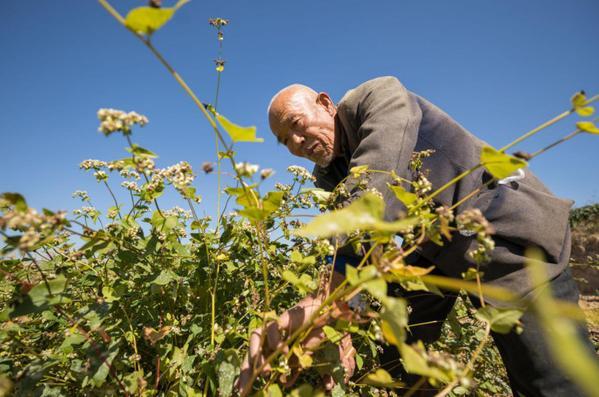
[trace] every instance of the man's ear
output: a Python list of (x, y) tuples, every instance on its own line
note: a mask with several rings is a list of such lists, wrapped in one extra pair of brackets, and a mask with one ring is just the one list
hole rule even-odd
[(317, 96), (316, 101), (319, 105), (323, 106), (331, 116), (334, 116), (336, 112), (336, 107), (333, 101), (330, 97), (326, 92), (320, 92)]

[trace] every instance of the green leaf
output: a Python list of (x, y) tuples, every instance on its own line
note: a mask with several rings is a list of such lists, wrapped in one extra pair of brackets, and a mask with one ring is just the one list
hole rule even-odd
[(576, 123), (576, 127), (581, 130), (592, 134), (599, 134), (599, 128), (592, 122), (586, 121), (582, 121), (584, 122), (578, 122)]
[[(58, 275), (54, 280), (48, 280), (47, 284), (42, 281), (34, 287), (29, 291), (28, 295), (31, 299), (32, 303), (37, 306), (43, 305), (48, 303), (51, 297), (55, 297), (63, 292), (65, 288), (67, 279), (62, 275)], [(50, 291), (47, 290), (49, 286)]]
[(164, 233), (168, 233), (172, 231), (174, 227), (176, 227), (178, 223), (178, 218), (175, 216), (168, 216), (166, 217), (158, 211), (154, 211), (154, 212), (150, 221), (150, 224), (157, 230)]
[(157, 285), (163, 286), (166, 285), (172, 281), (178, 280), (179, 277), (172, 271), (170, 270), (162, 270), (162, 272), (150, 283)]
[(92, 382), (95, 387), (101, 387), (104, 383), (110, 371), (110, 367), (114, 359), (118, 353), (118, 349), (116, 349), (112, 352), (108, 356), (100, 365), (92, 378)]
[(374, 373), (370, 373), (364, 377), (361, 383), (364, 384), (380, 387), (385, 387), (390, 388), (402, 386), (402, 382), (396, 382), (392, 377), (386, 370), (379, 368)]
[(323, 326), (323, 331), (328, 339), (333, 343), (337, 343), (338, 342), (342, 339), (343, 335), (332, 327), (327, 325)]
[(476, 316), (477, 318), (490, 324), (493, 331), (503, 334), (507, 334), (519, 323), (519, 319), (523, 313), (521, 310), (495, 308), (488, 305), (476, 311)]
[(503, 179), (509, 176), (517, 170), (526, 166), (527, 162), (523, 160), (499, 151), (489, 146), (484, 146), (481, 153), (480, 162), (496, 179)]
[(387, 185), (394, 193), (397, 199), (403, 203), (404, 205), (408, 206), (412, 204), (417, 200), (418, 196), (415, 194), (407, 191), (406, 189), (399, 185), (393, 185), (388, 183)]
[(261, 390), (257, 393), (252, 396), (254, 397), (283, 397), (283, 394), (280, 388), (277, 384), (273, 384), (269, 386), (267, 390)]
[(259, 221), (264, 220), (279, 208), (283, 200), (284, 192), (278, 191), (269, 192), (261, 201), (262, 209), (251, 205), (253, 200), (248, 200), (246, 195), (238, 196), (237, 203), (247, 207), (237, 212), (250, 220)]
[(287, 281), (295, 287), (296, 287), (301, 294), (304, 295), (313, 291), (316, 289), (317, 285), (313, 280), (308, 274), (303, 274), (299, 277), (294, 273), (289, 270), (284, 270), (282, 274), (282, 278)]
[(370, 193), (366, 193), (345, 208), (327, 213), (319, 216), (303, 227), (294, 232), (300, 236), (310, 236), (322, 238), (335, 236), (344, 234), (348, 234), (357, 230), (366, 231), (373, 231), (396, 232), (403, 230), (417, 223), (417, 218), (407, 218), (394, 222), (386, 222), (382, 220), (384, 212), (384, 204), (383, 200), (380, 196)]
[(332, 193), (320, 188), (302, 188), (300, 192), (303, 193), (307, 193), (311, 195), (318, 204), (323, 204), (327, 203), (327, 202), (330, 197)]
[(6, 309), (0, 313), (0, 321), (4, 321), (8, 319), (30, 314), (37, 313), (47, 310), (51, 306), (64, 303), (68, 303), (72, 300), (61, 295), (65, 288), (67, 279), (62, 275), (58, 275), (55, 279), (50, 280), (46, 283), (42, 281), (31, 289), (27, 295), (23, 297), (14, 307)]
[(126, 148), (126, 150), (134, 155), (139, 157), (150, 158), (156, 158), (158, 157), (155, 153), (136, 144), (134, 144), (130, 147)]
[[(437, 368), (429, 366), (425, 357), (424, 357), (412, 346), (402, 343), (399, 349), (403, 360), (405, 370), (409, 373), (421, 375), (439, 380), (445, 383), (449, 383), (451, 380), (447, 374)], [(418, 347), (424, 351), (424, 347), (420, 341)]]
[(590, 106), (588, 106), (584, 107), (576, 108), (576, 113), (581, 116), (584, 117), (588, 117), (594, 114), (595, 110), (594, 107)]
[(70, 353), (74, 350), (72, 345), (79, 345), (85, 342), (88, 339), (83, 335), (71, 330), (67, 335), (58, 349), (66, 353)]
[(179, 0), (177, 4), (173, 7), (169, 8), (138, 7), (130, 11), (125, 18), (125, 25), (130, 29), (142, 35), (150, 35), (159, 29), (170, 20), (178, 9), (190, 0)]
[(367, 173), (369, 166), (367, 165), (360, 165), (362, 166), (358, 166), (352, 167), (349, 171), (349, 172), (353, 178), (358, 178), (362, 175)]
[(239, 374), (240, 370), (240, 361), (234, 349), (229, 349), (222, 353), (220, 351), (216, 361), (220, 361), (217, 371), (219, 396), (228, 397), (232, 395), (235, 380)]
[[(599, 396), (597, 385), (597, 374), (599, 374), (599, 364), (594, 356), (588, 350), (579, 335), (576, 324), (561, 313), (558, 303), (553, 297), (549, 288), (539, 288), (533, 301), (534, 311), (541, 323), (550, 351), (555, 359), (556, 364), (574, 381), (583, 393), (589, 396)], [(530, 249), (526, 251), (528, 269), (530, 273), (531, 282), (534, 286), (546, 283), (547, 276), (543, 253), (538, 249)]]
[(267, 212), (267, 214), (271, 214), (279, 208), (281, 204), (285, 193), (281, 191), (272, 191), (267, 193), (262, 202), (263, 210)]
[(233, 142), (262, 142), (265, 140), (262, 138), (256, 138), (256, 126), (244, 127), (240, 126), (232, 122), (225, 117), (218, 113), (214, 113), (216, 118), (222, 127), (228, 134), (231, 138)]
[(390, 297), (387, 297), (382, 300), (383, 305), (383, 309), (381, 312), (381, 328), (383, 335), (388, 342), (398, 347), (398, 348), (402, 345), (406, 338), (406, 331), (408, 324), (408, 315), (406, 302), (402, 299)]
[(120, 297), (116, 295), (115, 296), (115, 292), (113, 288), (108, 286), (104, 286), (103, 288), (102, 286), (102, 297), (103, 295), (105, 301), (109, 303), (120, 299)]
[(17, 193), (5, 192), (0, 197), (4, 199), (14, 206), (17, 211), (22, 212), (26, 211), (28, 207), (24, 198), (21, 194)]
[(375, 266), (371, 265), (358, 270), (350, 265), (346, 265), (346, 276), (348, 281), (353, 287), (358, 285), (369, 292), (374, 297), (380, 299), (385, 299), (387, 292), (387, 286), (386, 282)]
[(308, 384), (304, 384), (291, 391), (291, 393), (287, 396), (292, 397), (313, 397), (315, 396), (315, 392), (312, 386)]

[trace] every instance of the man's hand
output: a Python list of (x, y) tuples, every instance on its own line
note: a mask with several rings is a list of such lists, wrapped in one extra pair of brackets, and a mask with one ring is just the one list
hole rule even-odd
[[(266, 375), (270, 373), (272, 366), (264, 364), (269, 355), (279, 348), (283, 354), (288, 353), (288, 348), (283, 342), (310, 319), (323, 302), (322, 298), (309, 296), (303, 299), (294, 307), (283, 313), (276, 322), (270, 322), (264, 327), (254, 330), (251, 335), (248, 354), (242, 363), (240, 376), (237, 385), (241, 395), (247, 395), (252, 386), (252, 374), (263, 366), (264, 367), (259, 375)], [(332, 311), (315, 319), (312, 329), (302, 341), (301, 346), (305, 353), (310, 355), (326, 338), (322, 327), (328, 323), (330, 318), (351, 317), (352, 313), (344, 302), (334, 306)], [(346, 381), (353, 375), (355, 364), (355, 351), (351, 342), (351, 337), (348, 333), (339, 342), (339, 359), (345, 369)], [(292, 370), (291, 374), (281, 376), (281, 380), (287, 387), (293, 384), (301, 371), (301, 367), (295, 355), (289, 361)], [(330, 374), (322, 376), (326, 389), (332, 389), (335, 384)]]

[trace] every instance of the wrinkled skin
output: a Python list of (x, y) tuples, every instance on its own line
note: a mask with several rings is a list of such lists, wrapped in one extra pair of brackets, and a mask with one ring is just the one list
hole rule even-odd
[(323, 92), (317, 93), (308, 87), (297, 85), (293, 85), (284, 89), (274, 97), (269, 110), (269, 122), (271, 130), (279, 142), (285, 145), (291, 154), (308, 159), (321, 166), (327, 166), (335, 157), (339, 155), (338, 140), (335, 135), (335, 122), (336, 108), (330, 96)]

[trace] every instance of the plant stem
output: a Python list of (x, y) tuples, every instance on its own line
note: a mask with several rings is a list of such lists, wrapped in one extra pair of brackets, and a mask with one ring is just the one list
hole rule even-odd
[(534, 128), (528, 132), (516, 139), (510, 143), (499, 149), (500, 152), (504, 152), (508, 149), (512, 147), (542, 130), (554, 124), (572, 114), (574, 110), (572, 109), (567, 111), (566, 111)]
[(106, 180), (103, 181), (103, 182), (112, 197), (113, 200), (115, 204), (115, 207), (117, 210), (118, 215), (121, 220), (123, 219), (121, 215), (119, 205), (117, 200), (112, 190), (108, 184)]
[[(518, 138), (502, 148), (498, 151), (503, 152), (535, 134), (544, 129), (554, 124), (575, 112), (575, 109), (571, 109), (562, 113), (550, 120), (536, 127)], [(599, 100), (599, 95), (595, 95), (595, 96), (587, 100), (585, 105), (588, 105), (598, 100)]]
[(220, 261), (217, 261), (216, 273), (211, 291), (211, 342), (210, 344), (212, 348), (214, 348), (215, 338), (215, 328), (216, 306), (216, 295), (217, 291), (218, 279), (220, 267)]
[(451, 180), (435, 191), (426, 197), (423, 202), (425, 203), (428, 202), (450, 187), (456, 183), (460, 180), (469, 175), (475, 171), (483, 165), (479, 164), (467, 170), (455, 177)]
[(529, 160), (547, 151), (560, 144), (565, 142), (570, 139), (574, 137), (583, 131), (579, 129), (578, 129), (558, 140), (543, 148), (538, 150), (530, 155), (530, 159)]

